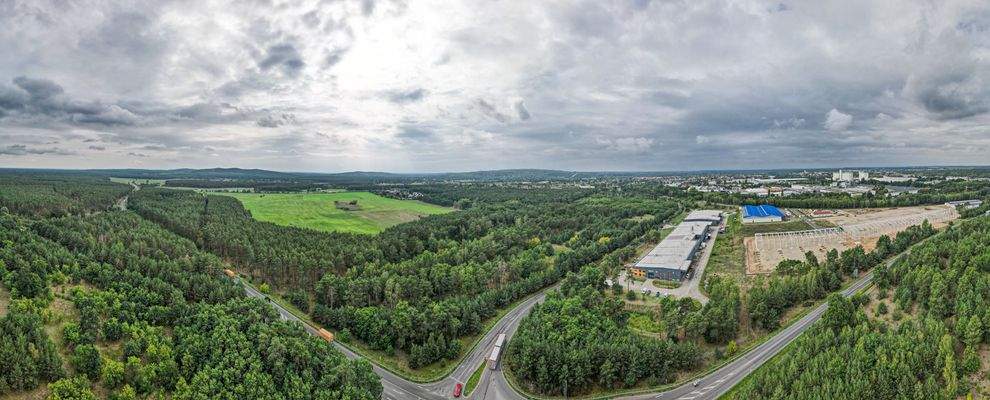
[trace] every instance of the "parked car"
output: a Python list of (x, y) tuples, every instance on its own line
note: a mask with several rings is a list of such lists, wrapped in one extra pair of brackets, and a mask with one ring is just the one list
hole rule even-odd
[(462, 390), (462, 385), (461, 383), (457, 383), (455, 386), (453, 393), (453, 395), (456, 399), (456, 397), (460, 397)]

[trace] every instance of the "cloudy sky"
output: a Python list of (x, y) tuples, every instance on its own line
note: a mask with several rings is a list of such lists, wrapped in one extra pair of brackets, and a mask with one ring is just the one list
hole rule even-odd
[(0, 0), (0, 167), (140, 168), (247, 167), (297, 171), (456, 171), (509, 168), (550, 168), (580, 170), (676, 170), (727, 168), (990, 164), (990, 1), (782, 1), (461, 1), (457, 0), (207, 1), (102, 2), (65, 0)]

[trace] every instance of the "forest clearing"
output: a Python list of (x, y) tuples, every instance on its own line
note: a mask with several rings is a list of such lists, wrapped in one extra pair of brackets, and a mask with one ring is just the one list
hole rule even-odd
[[(338, 193), (223, 193), (240, 200), (256, 219), (281, 225), (312, 229), (327, 232), (344, 232), (368, 234), (376, 234), (391, 226), (416, 220), (425, 216), (450, 212), (452, 209), (414, 200), (402, 200), (387, 198), (368, 192), (340, 192)], [(356, 200), (359, 207), (352, 211), (335, 207), (335, 202), (347, 203)]]

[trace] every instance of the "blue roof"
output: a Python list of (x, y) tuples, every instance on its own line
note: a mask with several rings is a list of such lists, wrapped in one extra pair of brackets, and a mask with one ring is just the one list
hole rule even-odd
[(776, 207), (772, 205), (743, 205), (743, 218), (756, 217), (760, 217), (775, 216), (783, 218), (784, 214)]

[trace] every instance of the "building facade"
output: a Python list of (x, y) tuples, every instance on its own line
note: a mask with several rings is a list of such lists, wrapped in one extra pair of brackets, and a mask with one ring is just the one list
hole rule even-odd
[(749, 223), (779, 222), (784, 220), (784, 213), (776, 207), (772, 205), (744, 205), (742, 208), (742, 223)]

